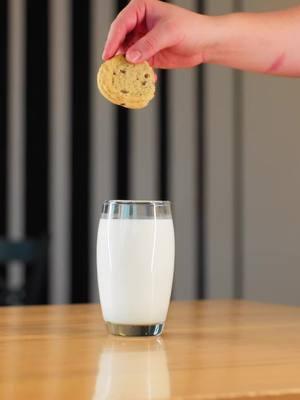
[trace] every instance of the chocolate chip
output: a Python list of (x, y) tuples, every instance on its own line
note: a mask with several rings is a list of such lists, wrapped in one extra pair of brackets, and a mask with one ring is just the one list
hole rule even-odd
[(121, 93), (126, 94), (130, 93), (126, 90), (121, 90)]
[(126, 74), (126, 70), (121, 69), (120, 72), (124, 74)]
[(144, 76), (147, 80), (150, 76), (147, 72)]

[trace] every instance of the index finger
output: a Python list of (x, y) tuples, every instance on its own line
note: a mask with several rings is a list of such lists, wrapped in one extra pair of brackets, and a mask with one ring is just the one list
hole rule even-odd
[(125, 39), (127, 34), (131, 32), (136, 27), (139, 22), (139, 20), (143, 19), (144, 15), (141, 15), (141, 8), (137, 7), (136, 2), (130, 2), (118, 15), (111, 25), (105, 45), (102, 57), (104, 61), (114, 56), (119, 48), (120, 48)]

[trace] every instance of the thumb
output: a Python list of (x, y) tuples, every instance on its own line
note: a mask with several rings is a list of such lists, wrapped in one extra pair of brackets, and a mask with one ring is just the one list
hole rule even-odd
[(133, 63), (142, 62), (151, 58), (157, 53), (167, 47), (171, 46), (172, 42), (172, 35), (169, 34), (167, 30), (162, 27), (162, 25), (158, 25), (150, 31), (129, 48), (126, 53), (126, 58), (128, 61)]

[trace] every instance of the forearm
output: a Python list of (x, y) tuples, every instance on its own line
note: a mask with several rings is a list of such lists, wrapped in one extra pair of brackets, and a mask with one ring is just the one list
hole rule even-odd
[(300, 6), (286, 11), (253, 14), (251, 13), (239, 13), (216, 17), (210, 17), (212, 33), (211, 36), (213, 40), (204, 53), (205, 62), (224, 65), (244, 70), (266, 73), (277, 75), (296, 76), (300, 76)]

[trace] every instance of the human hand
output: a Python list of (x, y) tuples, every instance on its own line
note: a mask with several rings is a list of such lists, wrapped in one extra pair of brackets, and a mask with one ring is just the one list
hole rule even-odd
[(125, 54), (128, 61), (135, 63), (142, 62), (146, 60), (154, 67), (159, 68), (181, 68), (192, 67), (202, 63), (205, 58), (205, 51), (208, 44), (205, 42), (206, 32), (209, 26), (208, 21), (210, 17), (195, 13), (179, 7), (156, 0), (132, 0), (120, 13), (112, 24), (108, 36), (102, 56), (105, 61), (117, 54)]

